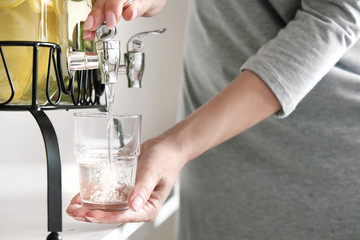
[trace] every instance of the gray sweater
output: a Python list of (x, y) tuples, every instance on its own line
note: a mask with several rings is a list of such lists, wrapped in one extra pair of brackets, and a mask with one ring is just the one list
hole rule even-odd
[(203, 154), (186, 165), (181, 176), (181, 203), (178, 234), (178, 240), (225, 240), (229, 239), (254, 240), (360, 240), (360, 40), (360, 0), (189, 0), (189, 12), (186, 37), (182, 99), (182, 118), (193, 111), (221, 90), (244, 69), (252, 70), (267, 83), (281, 103), (282, 110), (272, 117)]

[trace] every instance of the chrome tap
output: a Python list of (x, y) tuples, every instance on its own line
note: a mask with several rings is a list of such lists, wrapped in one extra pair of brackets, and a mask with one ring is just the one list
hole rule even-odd
[(95, 43), (97, 52), (84, 52), (72, 50), (72, 48), (68, 48), (67, 53), (67, 68), (70, 76), (72, 76), (76, 70), (100, 69), (101, 75), (102, 76), (101, 81), (104, 84), (118, 83), (118, 75), (126, 74), (128, 79), (128, 86), (131, 88), (141, 88), (141, 82), (144, 69), (144, 53), (142, 52), (143, 46), (142, 38), (149, 34), (160, 34), (164, 32), (165, 28), (153, 31), (143, 32), (136, 34), (130, 38), (127, 44), (127, 53), (124, 54), (124, 64), (120, 63), (121, 58), (120, 41), (113, 39), (117, 32), (116, 28), (108, 29), (106, 26), (104, 22), (96, 32), (98, 41)]
[(127, 44), (127, 53), (124, 54), (126, 73), (128, 80), (128, 87), (133, 88), (141, 88), (142, 77), (144, 70), (145, 62), (144, 64), (145, 54), (142, 52), (143, 48), (143, 43), (142, 38), (149, 34), (159, 34), (164, 33), (166, 29), (162, 27), (162, 29), (151, 31), (143, 32), (133, 35), (129, 40)]

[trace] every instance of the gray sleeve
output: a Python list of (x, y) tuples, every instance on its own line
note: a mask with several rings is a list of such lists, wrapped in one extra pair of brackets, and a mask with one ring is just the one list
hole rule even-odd
[(301, 0), (301, 9), (297, 11), (294, 19), (288, 22), (285, 28), (282, 29), (275, 38), (271, 40), (261, 47), (258, 52), (247, 60), (241, 68), (241, 70), (247, 69), (253, 71), (266, 82), (281, 103), (282, 110), (276, 115), (280, 117), (286, 117), (294, 110), (296, 106), (305, 96), (336, 63), (347, 50), (358, 40), (360, 32), (360, 0)]

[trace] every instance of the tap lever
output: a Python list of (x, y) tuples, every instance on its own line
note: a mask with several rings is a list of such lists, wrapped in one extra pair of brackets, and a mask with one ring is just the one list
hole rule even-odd
[(160, 34), (165, 32), (166, 28), (162, 28), (157, 30), (151, 31), (141, 32), (134, 35), (130, 38), (127, 44), (127, 53), (125, 53), (124, 58), (126, 68), (126, 72), (128, 80), (128, 87), (133, 88), (141, 88), (142, 82), (142, 74), (143, 76), (145, 62), (144, 61), (145, 55), (142, 51), (143, 47), (143, 43), (142, 38), (149, 34)]
[(96, 30), (96, 34), (99, 41), (111, 40), (117, 34), (117, 30), (115, 26), (113, 29), (111, 29), (107, 28), (105, 20), (100, 27)]
[[(127, 44), (127, 53), (124, 54), (124, 65), (120, 65), (121, 56), (120, 45), (120, 41), (111, 39), (116, 35), (116, 28), (108, 29), (105, 22), (104, 22), (96, 32), (98, 40), (96, 43), (96, 47), (97, 53), (72, 51), (70, 47), (67, 52), (67, 63), (69, 75), (72, 75), (77, 70), (95, 69), (99, 68), (101, 75), (101, 82), (104, 84), (112, 84), (118, 82), (118, 78), (119, 72), (124, 73), (125, 71), (128, 79), (128, 86), (132, 88), (141, 88), (142, 74), (143, 76), (145, 62), (144, 61), (145, 55), (142, 51), (143, 47), (143, 43), (142, 38), (149, 34), (159, 34), (164, 33), (166, 29), (164, 28), (152, 31), (141, 32), (134, 35), (130, 38)], [(131, 4), (132, 0), (127, 1)]]
[(127, 44), (127, 52), (141, 52), (143, 48), (143, 43), (142, 38), (149, 34), (161, 34), (165, 32), (166, 28), (162, 28), (157, 30), (151, 31), (147, 31), (138, 33), (132, 36), (129, 40)]

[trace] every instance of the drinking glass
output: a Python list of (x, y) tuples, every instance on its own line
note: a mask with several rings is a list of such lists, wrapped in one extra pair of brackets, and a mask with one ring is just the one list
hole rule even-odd
[(137, 160), (140, 150), (141, 115), (110, 115), (107, 113), (74, 113), (74, 150), (78, 165), (80, 182), (80, 192), (82, 205), (87, 208), (93, 210), (97, 209), (105, 211), (116, 211), (128, 209), (128, 197), (135, 183)]

